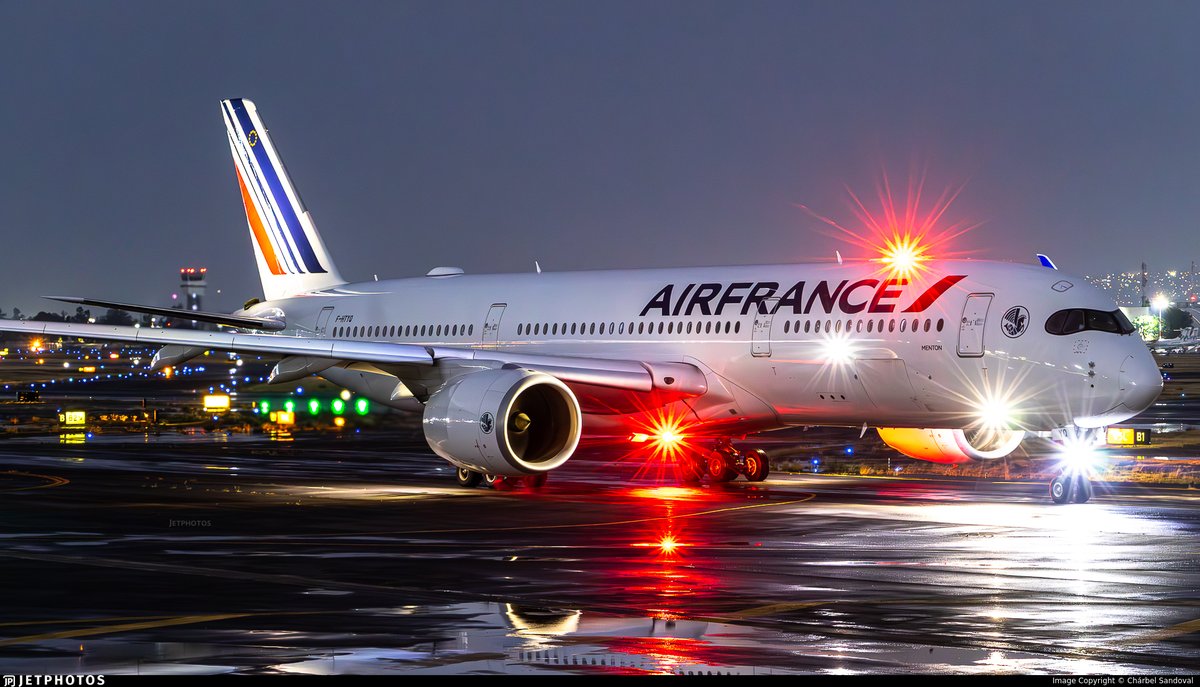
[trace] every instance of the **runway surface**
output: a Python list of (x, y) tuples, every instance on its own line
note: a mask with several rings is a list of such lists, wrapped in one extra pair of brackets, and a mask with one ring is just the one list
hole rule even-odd
[(608, 447), (587, 447), (539, 491), (460, 490), (444, 466), (409, 435), (360, 435), (289, 442), (204, 438), (183, 442), (0, 445), (0, 672), (7, 673), (684, 673), (1161, 673), (1195, 672), (1200, 637), (1200, 491), (1121, 487), (1082, 505), (1051, 506), (1044, 484), (938, 478), (906, 479), (779, 475), (757, 486), (743, 481), (684, 489), (636, 472), (628, 460), (613, 465)]

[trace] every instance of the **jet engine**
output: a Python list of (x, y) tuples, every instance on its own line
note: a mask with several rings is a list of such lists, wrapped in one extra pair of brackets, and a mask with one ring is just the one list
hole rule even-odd
[(582, 431), (581, 410), (575, 395), (563, 382), (549, 375), (518, 368), (504, 368), (473, 372), (454, 379), (428, 397), (423, 414), (424, 435), (434, 452), (456, 466), (485, 474), (515, 476), (545, 472), (563, 465), (575, 451)]
[(958, 429), (900, 428), (878, 428), (878, 432), (883, 441), (901, 453), (910, 457), (931, 462), (947, 464), (996, 459), (1006, 456), (1016, 449), (1024, 437), (1024, 430), (990, 429), (964, 430)]

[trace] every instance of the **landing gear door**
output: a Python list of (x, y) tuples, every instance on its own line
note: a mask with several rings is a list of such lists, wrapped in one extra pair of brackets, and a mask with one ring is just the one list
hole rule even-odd
[(315, 329), (315, 333), (319, 336), (325, 335), (330, 317), (334, 309), (334, 306), (323, 307), (318, 316)]
[(992, 294), (970, 294), (967, 299), (961, 319), (957, 353), (961, 357), (982, 357), (984, 353), (984, 332), (988, 312), (993, 296)]
[(506, 303), (498, 303), (491, 306), (482, 330), (482, 338), (481, 340), (483, 344), (494, 344), (498, 342), (498, 335), (500, 323), (503, 314), (506, 307)]
[(762, 302), (760, 309), (766, 312), (756, 312), (752, 332), (752, 357), (770, 357), (772, 353), (771, 344), (771, 338), (773, 318), (773, 312), (779, 302), (779, 298), (769, 298)]

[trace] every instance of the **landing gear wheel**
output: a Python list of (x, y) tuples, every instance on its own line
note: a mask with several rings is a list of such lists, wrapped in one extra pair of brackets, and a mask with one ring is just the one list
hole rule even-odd
[(707, 461), (707, 465), (708, 473), (713, 482), (726, 482), (731, 481), (736, 478), (737, 474), (736, 470), (731, 465), (730, 457), (719, 451), (714, 451), (709, 454)]
[(1092, 488), (1091, 483), (1086, 475), (1081, 474), (1075, 477), (1072, 492), (1072, 499), (1074, 503), (1086, 503), (1092, 495)]
[(1068, 477), (1064, 475), (1059, 475), (1052, 480), (1050, 484), (1050, 495), (1054, 503), (1059, 504), (1066, 504), (1070, 499), (1070, 482)]
[(509, 481), (506, 477), (501, 475), (485, 474), (483, 476), (483, 481), (486, 486), (496, 490), (507, 490), (512, 487)]
[(678, 480), (682, 483), (687, 484), (694, 484), (699, 482), (704, 474), (705, 470), (698, 460), (690, 456), (681, 456), (676, 461), (676, 471)]
[(483, 479), (483, 474), (464, 468), (456, 468), (456, 480), (461, 487), (471, 488), (478, 486)]
[(745, 474), (747, 480), (753, 482), (760, 482), (766, 479), (770, 471), (770, 466), (769, 459), (766, 453), (760, 449), (749, 451), (744, 454)]

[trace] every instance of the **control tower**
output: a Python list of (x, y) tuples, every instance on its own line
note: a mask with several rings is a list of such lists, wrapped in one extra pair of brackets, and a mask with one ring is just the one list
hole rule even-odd
[(181, 305), (184, 310), (195, 311), (202, 310), (202, 301), (206, 291), (206, 268), (186, 267), (180, 269), (181, 290), (183, 298)]

